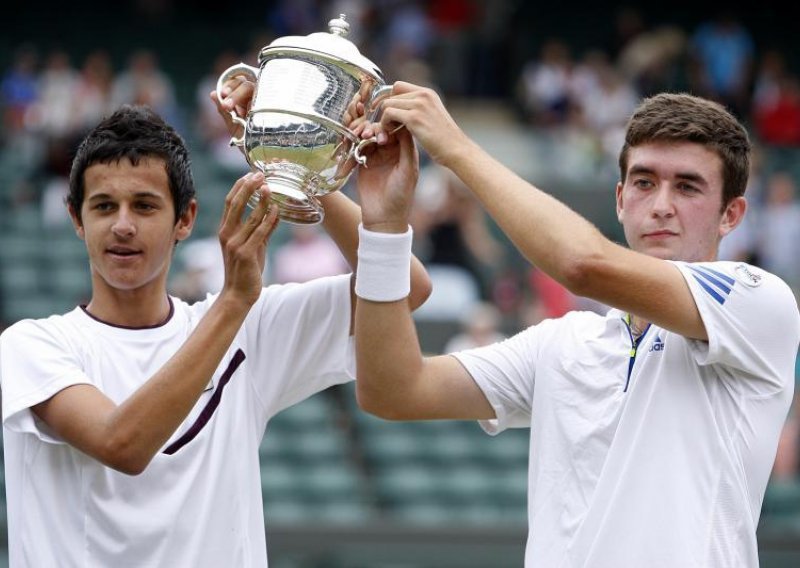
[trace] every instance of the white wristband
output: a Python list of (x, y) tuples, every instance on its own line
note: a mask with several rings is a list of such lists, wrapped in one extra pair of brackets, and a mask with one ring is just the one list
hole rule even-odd
[(411, 251), (413, 232), (410, 226), (405, 233), (380, 233), (367, 230), (359, 223), (358, 264), (356, 274), (355, 292), (358, 297), (377, 302), (393, 302), (407, 297), (410, 292), (410, 277)]

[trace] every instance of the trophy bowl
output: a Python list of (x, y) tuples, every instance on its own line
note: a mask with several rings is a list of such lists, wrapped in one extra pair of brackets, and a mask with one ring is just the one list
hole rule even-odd
[[(392, 91), (385, 83), (382, 72), (346, 38), (349, 27), (343, 14), (329, 22), (329, 32), (314, 33), (307, 36), (289, 36), (278, 38), (259, 52), (258, 69), (240, 62), (222, 73), (217, 83), (217, 94), (221, 97), (222, 85), (233, 77), (241, 76), (256, 84), (252, 102), (244, 119), (231, 112), (234, 122), (243, 127), (243, 135), (231, 139), (231, 145), (241, 147), (248, 165), (263, 172), (280, 219), (297, 224), (315, 224), (323, 221), (324, 211), (317, 198), (340, 189), (358, 164), (364, 165), (366, 160), (359, 152), (368, 141), (362, 141), (351, 130), (357, 120), (374, 118), (381, 100)], [(356, 110), (359, 101), (365, 106), (362, 118)], [(254, 195), (248, 205), (253, 207), (258, 203), (258, 196)]]

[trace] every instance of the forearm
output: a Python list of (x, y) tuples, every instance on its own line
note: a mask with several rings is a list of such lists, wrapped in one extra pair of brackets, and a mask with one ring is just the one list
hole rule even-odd
[(164, 366), (130, 397), (111, 412), (106, 421), (105, 436), (111, 457), (132, 472), (142, 471), (185, 419), (199, 398), (231, 344), (249, 309), (240, 302), (231, 301), (221, 295), (212, 306), (182, 347), (167, 362)]
[(413, 399), (413, 393), (422, 371), (423, 359), (412, 317), (405, 301), (389, 302), (374, 302), (359, 298), (356, 309), (356, 329), (355, 340), (357, 371), (356, 387), (359, 404), (364, 410), (386, 418), (394, 418), (393, 413), (414, 406), (405, 401)]
[(323, 227), (337, 246), (350, 267), (354, 271), (357, 264), (358, 235), (357, 228), (361, 220), (361, 212), (359, 206), (339, 190), (322, 197), (320, 201), (324, 208), (325, 214), (323, 221)]

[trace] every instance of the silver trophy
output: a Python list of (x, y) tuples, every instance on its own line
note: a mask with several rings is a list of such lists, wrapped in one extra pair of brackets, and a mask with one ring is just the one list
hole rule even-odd
[[(346, 38), (350, 27), (343, 14), (329, 22), (329, 32), (313, 33), (307, 36), (288, 36), (277, 39), (261, 50), (258, 57), (259, 69), (240, 63), (224, 71), (217, 81), (218, 97), (225, 82), (236, 76), (243, 76), (256, 84), (252, 105), (244, 119), (231, 112), (234, 122), (244, 127), (242, 137), (231, 139), (231, 144), (241, 148), (249, 165), (263, 172), (280, 219), (297, 224), (315, 224), (322, 221), (325, 213), (317, 198), (337, 190), (344, 185), (357, 164), (365, 165), (366, 159), (361, 153), (364, 146), (375, 140), (361, 140), (349, 129), (359, 117), (356, 108), (359, 101), (365, 106), (362, 118), (373, 119), (378, 115), (378, 105), (392, 90), (386, 85), (381, 70), (359, 52), (355, 45)], [(254, 196), (248, 204), (252, 207), (256, 205), (258, 197)]]

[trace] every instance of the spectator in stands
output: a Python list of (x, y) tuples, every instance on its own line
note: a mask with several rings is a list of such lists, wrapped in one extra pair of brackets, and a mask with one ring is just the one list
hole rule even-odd
[[(220, 293), (192, 306), (167, 294), (166, 283), (174, 246), (190, 236), (197, 211), (188, 153), (178, 133), (147, 107), (124, 106), (88, 133), (73, 162), (68, 208), (77, 233), (86, 243), (92, 271), (92, 300), (66, 314), (15, 323), (1, 335), (0, 354), (10, 557), (13, 566), (267, 566), (258, 448), (269, 418), (277, 412), (351, 376), (351, 276), (343, 275), (298, 285), (261, 287), (267, 245), (278, 218), (260, 172), (237, 180), (227, 198), (218, 234), (225, 266), (225, 283)], [(342, 193), (324, 196), (325, 227), (354, 267), (360, 209)], [(407, 152), (402, 162), (373, 160), (360, 182), (379, 195), (384, 184), (415, 178), (415, 156)], [(415, 306), (427, 295), (428, 281), (418, 262), (409, 283)], [(252, 96), (253, 84), (230, 84), (226, 112)], [(259, 206), (246, 213), (247, 199), (259, 192)], [(363, 207), (363, 221), (370, 223), (374, 204)], [(231, 118), (220, 108), (234, 134)]]
[(620, 53), (616, 61), (624, 76), (641, 95), (648, 96), (665, 91), (679, 91), (686, 90), (685, 61), (687, 41), (686, 34), (683, 29), (672, 25), (661, 25), (641, 33), (631, 40)]
[(622, 5), (616, 9), (614, 16), (614, 33), (609, 44), (607, 51), (613, 60), (617, 60), (622, 52), (624, 51), (643, 34), (647, 32), (648, 28), (643, 14), (639, 8), (628, 5)]
[(518, 95), (525, 117), (535, 126), (555, 126), (565, 124), (570, 117), (571, 107), (570, 76), (572, 72), (573, 62), (569, 46), (559, 38), (549, 38), (541, 47), (539, 59), (530, 60), (523, 67), (518, 86)]
[(762, 142), (770, 145), (795, 148), (800, 147), (800, 78), (787, 71), (768, 79), (762, 75), (753, 105), (752, 116), (756, 132)]
[(326, 276), (331, 276), (349, 272), (349, 266), (336, 245), (328, 235), (321, 231), (317, 225), (290, 225), (289, 230), (289, 239), (278, 247), (272, 258), (270, 274), (273, 281), (278, 283), (305, 282)]
[(464, 311), (461, 321), (461, 329), (446, 342), (442, 353), (450, 353), (490, 345), (503, 340), (507, 337), (500, 329), (502, 322), (500, 311), (491, 302), (478, 302), (469, 309)]
[(37, 73), (38, 57), (36, 49), (30, 45), (23, 45), (16, 50), (11, 67), (4, 75), (0, 81), (0, 102), (3, 112), (3, 129), (6, 136), (12, 136), (26, 128), (25, 123), (27, 111), (38, 101), (39, 89)]
[(230, 50), (224, 50), (216, 56), (212, 66), (208, 73), (200, 80), (195, 91), (195, 101), (197, 110), (195, 114), (195, 126), (201, 142), (210, 152), (215, 162), (227, 169), (237, 172), (245, 173), (247, 165), (239, 148), (230, 146), (231, 138), (227, 128), (221, 121), (213, 105), (208, 104), (208, 93), (216, 88), (217, 82), (224, 71), (242, 60), (236, 53)]
[(112, 88), (112, 106), (116, 107), (122, 104), (137, 104), (149, 106), (171, 123), (178, 124), (180, 120), (179, 111), (175, 97), (175, 88), (171, 78), (160, 68), (157, 54), (153, 51), (148, 49), (138, 49), (130, 55), (127, 68), (115, 77)]
[[(4, 142), (14, 153), (14, 165), (16, 171), (33, 170), (38, 164), (42, 151), (42, 142), (29, 123), (30, 110), (34, 107), (39, 97), (38, 64), (38, 52), (32, 45), (26, 44), (16, 50), (10, 67), (0, 80), (0, 112), (2, 112), (2, 128), (0, 128), (0, 136)], [(16, 195), (27, 193), (22, 187), (27, 181), (16, 179), (13, 187), (0, 188), (4, 193)]]
[(629, 122), (619, 161), (616, 207), (630, 249), (614, 243), (568, 207), (521, 179), (485, 152), (461, 131), (433, 91), (405, 83), (394, 83), (393, 95), (384, 101), (381, 123), (362, 132), (389, 147), (397, 142), (386, 133), (402, 123), (436, 162), (452, 170), (473, 192), (528, 260), (579, 296), (589, 297), (613, 307), (605, 316), (577, 311), (528, 329), (501, 343), (448, 356), (422, 357), (403, 289), (393, 283), (408, 276), (413, 183), (387, 194), (381, 221), (364, 225), (360, 240), (355, 333), (359, 403), (363, 409), (388, 419), (477, 419), (493, 435), (509, 427), (530, 427), (529, 526), (526, 566), (597, 566), (667, 568), (703, 564), (709, 566), (759, 566), (756, 533), (762, 501), (794, 389), (794, 364), (800, 337), (800, 315), (792, 290), (777, 276), (745, 263), (715, 262), (720, 240), (737, 226), (745, 212), (750, 145), (745, 129), (721, 104), (686, 94), (664, 94), (643, 100)]
[(746, 116), (750, 106), (755, 58), (755, 45), (751, 32), (728, 11), (723, 11), (712, 19), (699, 25), (692, 35), (690, 42), (689, 56), (691, 84), (693, 92), (716, 100), (740, 117)]
[(35, 123), (37, 128), (49, 139), (69, 139), (73, 136), (75, 129), (74, 121), (77, 91), (77, 73), (73, 68), (68, 54), (61, 49), (52, 51), (48, 56), (44, 68), (38, 80), (39, 86), (39, 94), (31, 121)]
[(75, 117), (76, 127), (81, 137), (113, 110), (112, 95), (114, 80), (114, 73), (109, 54), (100, 48), (89, 53), (83, 63), (79, 76), (77, 87)]
[(418, 237), (418, 256), (424, 261), (433, 281), (433, 294), (416, 315), (422, 318), (459, 320), (475, 301), (489, 299), (491, 278), (502, 265), (505, 251), (500, 243), (490, 232), (487, 217), (480, 205), (459, 179), (448, 170), (436, 164), (430, 164), (420, 170), (419, 199), (415, 200), (411, 223)]
[(776, 171), (768, 177), (766, 191), (766, 203), (762, 213), (758, 241), (758, 256), (762, 267), (778, 275), (794, 286), (800, 286), (800, 202), (797, 198), (797, 182), (790, 173), (783, 171)]
[(573, 100), (582, 124), (596, 139), (599, 146), (603, 164), (613, 164), (613, 160), (624, 140), (625, 124), (628, 118), (635, 109), (639, 100), (639, 94), (608, 59), (604, 52), (594, 52), (591, 62), (576, 68), (575, 76), (579, 76), (579, 69), (591, 68), (591, 80), (577, 81), (577, 77), (573, 77), (573, 93), (571, 99)]

